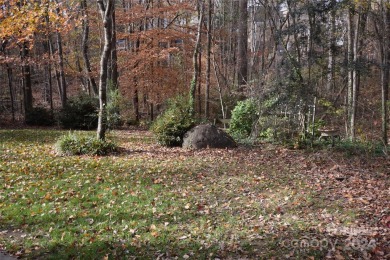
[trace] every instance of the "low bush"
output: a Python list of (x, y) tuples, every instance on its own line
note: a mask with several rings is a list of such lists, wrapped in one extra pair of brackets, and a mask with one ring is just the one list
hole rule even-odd
[(34, 107), (32, 110), (27, 112), (25, 116), (25, 122), (27, 125), (38, 126), (53, 126), (56, 122), (54, 115), (54, 113), (50, 110), (43, 107)]
[(93, 97), (88, 96), (83, 94), (69, 99), (67, 103), (64, 108), (59, 111), (58, 118), (60, 125), (65, 129), (69, 129), (88, 130), (97, 128), (98, 116), (98, 99)]
[(170, 147), (177, 146), (181, 146), (183, 142), (183, 138), (185, 133), (189, 130), (195, 125), (195, 119), (191, 116), (189, 103), (187, 98), (182, 96), (177, 97), (169, 100), (165, 112), (158, 117), (151, 127), (152, 132), (156, 135), (158, 141), (161, 145)]
[(369, 156), (374, 156), (387, 155), (388, 153), (388, 147), (380, 143), (372, 142), (355, 141), (355, 142), (348, 140), (342, 140), (341, 142), (337, 142), (334, 148), (336, 151), (343, 152), (347, 155), (350, 156), (364, 155), (368, 157)]
[(252, 131), (252, 128), (258, 115), (256, 104), (253, 99), (248, 99), (243, 101), (239, 101), (233, 110), (232, 113), (229, 130), (229, 133), (237, 140), (245, 139), (249, 137)]
[(107, 117), (107, 125), (108, 129), (114, 129), (119, 127), (123, 125), (124, 121), (120, 113), (121, 107), (124, 101), (122, 96), (118, 89), (109, 89), (107, 95)]
[(64, 155), (106, 155), (116, 151), (117, 147), (115, 143), (98, 139), (94, 136), (85, 136), (78, 134), (69, 132), (71, 133), (63, 136), (57, 141), (55, 146), (57, 153)]

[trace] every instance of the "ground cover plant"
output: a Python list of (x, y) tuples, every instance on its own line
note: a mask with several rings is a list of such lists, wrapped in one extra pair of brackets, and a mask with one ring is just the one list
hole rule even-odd
[(75, 132), (69, 132), (69, 133), (59, 138), (55, 145), (55, 149), (58, 154), (67, 155), (107, 155), (116, 151), (117, 147), (112, 141), (98, 139), (95, 135), (83, 135), (79, 133)]
[(284, 258), (313, 259), (333, 258), (340, 259), (353, 259), (360, 258), (384, 259), (389, 256), (390, 211), (388, 202), (390, 189), (389, 176), (390, 162), (386, 157), (348, 156), (331, 148), (314, 152), (299, 150), (289, 150), (278, 146), (242, 147), (231, 150), (215, 150), (207, 149), (196, 151), (160, 147), (148, 131), (114, 131), (109, 136), (121, 147), (120, 152), (106, 156), (61, 156), (55, 152), (54, 143), (68, 131), (40, 130), (0, 130), (0, 249), (19, 257), (31, 259), (232, 259), (240, 258), (255, 259), (280, 259)]
[(156, 135), (157, 140), (161, 145), (169, 147), (182, 146), (184, 136), (186, 132), (195, 126), (195, 121), (193, 117), (190, 112), (190, 104), (188, 103), (188, 99), (184, 96), (178, 96), (167, 101), (167, 108), (153, 123), (151, 127), (151, 131)]

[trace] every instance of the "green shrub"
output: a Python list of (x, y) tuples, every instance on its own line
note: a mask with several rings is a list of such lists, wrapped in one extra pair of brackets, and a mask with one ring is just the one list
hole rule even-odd
[(41, 107), (36, 107), (29, 111), (27, 112), (25, 118), (25, 122), (27, 125), (40, 126), (51, 126), (55, 124), (56, 120), (55, 120), (53, 112), (51, 110)]
[(258, 138), (262, 141), (280, 144), (291, 146), (296, 144), (301, 138), (299, 132), (299, 128), (297, 120), (292, 116), (281, 113), (280, 114), (274, 113), (263, 113), (257, 120), (257, 124), (256, 133)]
[(56, 150), (59, 154), (66, 155), (106, 155), (112, 152), (116, 151), (117, 147), (113, 142), (105, 141), (98, 139), (94, 136), (84, 136), (79, 134), (71, 133), (68, 134), (63, 136), (57, 141), (55, 146)]
[(318, 130), (325, 127), (326, 125), (325, 121), (321, 119), (317, 120), (315, 120), (314, 125), (311, 122), (308, 127), (308, 132), (310, 136), (314, 131), (314, 137), (318, 138), (320, 136), (321, 132)]
[(274, 141), (276, 139), (277, 133), (275, 129), (271, 127), (265, 129), (259, 133), (259, 137), (262, 141), (263, 140), (270, 142)]
[(251, 133), (253, 125), (257, 117), (257, 110), (255, 101), (252, 99), (248, 99), (243, 101), (239, 101), (233, 110), (230, 123), (229, 132), (234, 138), (238, 140), (248, 138)]
[(120, 114), (120, 109), (122, 102), (123, 98), (118, 89), (109, 89), (107, 97), (107, 105), (106, 109), (107, 113), (107, 127), (110, 129), (114, 129), (120, 126), (124, 123)]
[(97, 115), (98, 107), (98, 99), (85, 95), (79, 95), (79, 96), (69, 99), (67, 103), (64, 108), (60, 110), (58, 118), (60, 124), (63, 128), (68, 129), (72, 129), (87, 130), (97, 128), (97, 124), (98, 114)]
[(347, 155), (350, 156), (362, 155), (369, 156), (378, 156), (387, 154), (387, 147), (380, 143), (372, 142), (355, 141), (355, 142), (348, 140), (343, 140), (341, 141), (336, 143), (334, 148), (336, 151), (343, 152)]
[(167, 108), (164, 113), (160, 115), (152, 125), (151, 129), (153, 133), (157, 136), (157, 140), (161, 145), (170, 147), (177, 146), (181, 146), (183, 141), (184, 134), (189, 130), (195, 125), (195, 121), (190, 113), (190, 108), (189, 104), (188, 99), (182, 96), (179, 96), (168, 101)]

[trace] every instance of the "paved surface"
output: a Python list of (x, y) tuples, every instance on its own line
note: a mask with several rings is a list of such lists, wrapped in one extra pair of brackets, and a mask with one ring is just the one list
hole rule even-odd
[(6, 255), (2, 252), (0, 252), (0, 260), (15, 260), (16, 258)]

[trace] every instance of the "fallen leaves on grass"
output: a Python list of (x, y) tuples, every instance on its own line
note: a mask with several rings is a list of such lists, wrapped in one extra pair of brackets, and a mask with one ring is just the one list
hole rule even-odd
[[(56, 257), (87, 258), (97, 254), (101, 257), (125, 258), (130, 255), (166, 258), (199, 256), (224, 259), (230, 257), (264, 258), (283, 257), (319, 258), (327, 256), (340, 259), (351, 257), (387, 256), (390, 216), (388, 205), (389, 183), (389, 163), (383, 158), (346, 157), (341, 154), (324, 151), (315, 152), (297, 151), (276, 147), (224, 149), (184, 150), (180, 148), (165, 148), (155, 144), (150, 133), (143, 131), (118, 131), (113, 134), (121, 148), (121, 153), (107, 157), (82, 156), (60, 157), (52, 153), (50, 140), (61, 133), (43, 132), (33, 135), (28, 132), (8, 133), (0, 148), (0, 207), (0, 230), (11, 230), (0, 234), (0, 243), (9, 251), (29, 256), (40, 250), (54, 254), (65, 253)], [(357, 234), (360, 242), (375, 240), (375, 247), (346, 250), (350, 233), (361, 229), (368, 231)], [(19, 230), (27, 236), (10, 237), (12, 230)], [(308, 238), (313, 244), (303, 249), (299, 243)], [(315, 246), (314, 241), (329, 241), (326, 248)], [(45, 143), (31, 145), (31, 139), (45, 138)], [(339, 247), (329, 253), (336, 240)], [(60, 245), (68, 249), (59, 250)], [(18, 134), (26, 134), (24, 139)], [(101, 248), (95, 251), (94, 246)]]

